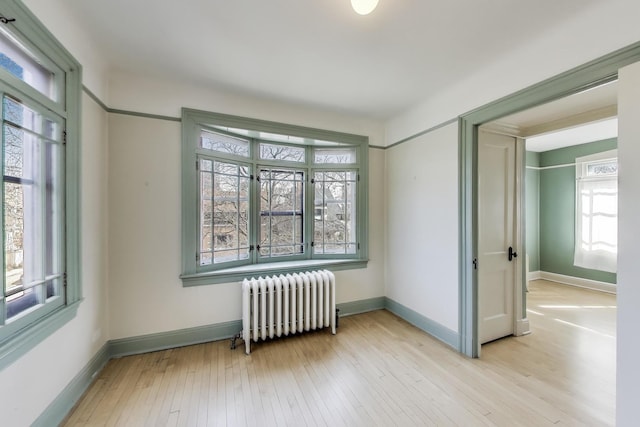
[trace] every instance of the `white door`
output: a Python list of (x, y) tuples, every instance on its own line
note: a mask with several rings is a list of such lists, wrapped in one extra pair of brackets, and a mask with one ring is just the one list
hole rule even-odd
[(480, 344), (514, 334), (514, 295), (516, 263), (515, 242), (515, 180), (516, 138), (492, 133), (480, 130), (479, 135), (478, 160), (478, 309), (479, 316), (478, 331)]

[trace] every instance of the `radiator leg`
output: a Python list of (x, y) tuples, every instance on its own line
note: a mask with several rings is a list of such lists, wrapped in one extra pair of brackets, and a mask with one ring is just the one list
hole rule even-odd
[(236, 349), (236, 342), (238, 339), (242, 339), (242, 331), (240, 332), (231, 338), (230, 347), (231, 351), (232, 350)]

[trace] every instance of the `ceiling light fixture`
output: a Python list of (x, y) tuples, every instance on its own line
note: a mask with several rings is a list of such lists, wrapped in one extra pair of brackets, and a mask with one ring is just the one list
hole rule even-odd
[(351, 0), (352, 6), (355, 12), (361, 15), (366, 15), (370, 13), (375, 9), (377, 5), (379, 0)]

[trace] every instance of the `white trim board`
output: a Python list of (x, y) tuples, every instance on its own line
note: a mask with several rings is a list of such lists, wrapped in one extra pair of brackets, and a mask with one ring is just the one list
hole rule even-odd
[(537, 270), (539, 271), (528, 272), (527, 277), (527, 281), (538, 280), (542, 278), (541, 275), (541, 271)]
[(575, 277), (554, 273), (542, 271), (528, 272), (528, 280), (546, 280), (562, 284), (578, 287), (614, 294), (618, 293), (616, 284)]

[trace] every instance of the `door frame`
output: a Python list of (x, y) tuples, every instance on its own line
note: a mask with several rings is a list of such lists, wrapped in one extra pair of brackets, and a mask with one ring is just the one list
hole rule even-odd
[[(590, 89), (617, 79), (619, 69), (627, 65), (640, 61), (640, 42), (638, 42), (534, 85), (485, 105), (462, 115), (458, 118), (459, 136), (459, 292), (459, 351), (470, 357), (480, 357), (480, 346), (478, 338), (478, 313), (477, 272), (474, 268), (474, 259), (477, 259), (477, 213), (478, 191), (477, 185), (478, 167), (477, 157), (478, 127), (505, 116)], [(524, 311), (524, 303), (518, 305)]]

